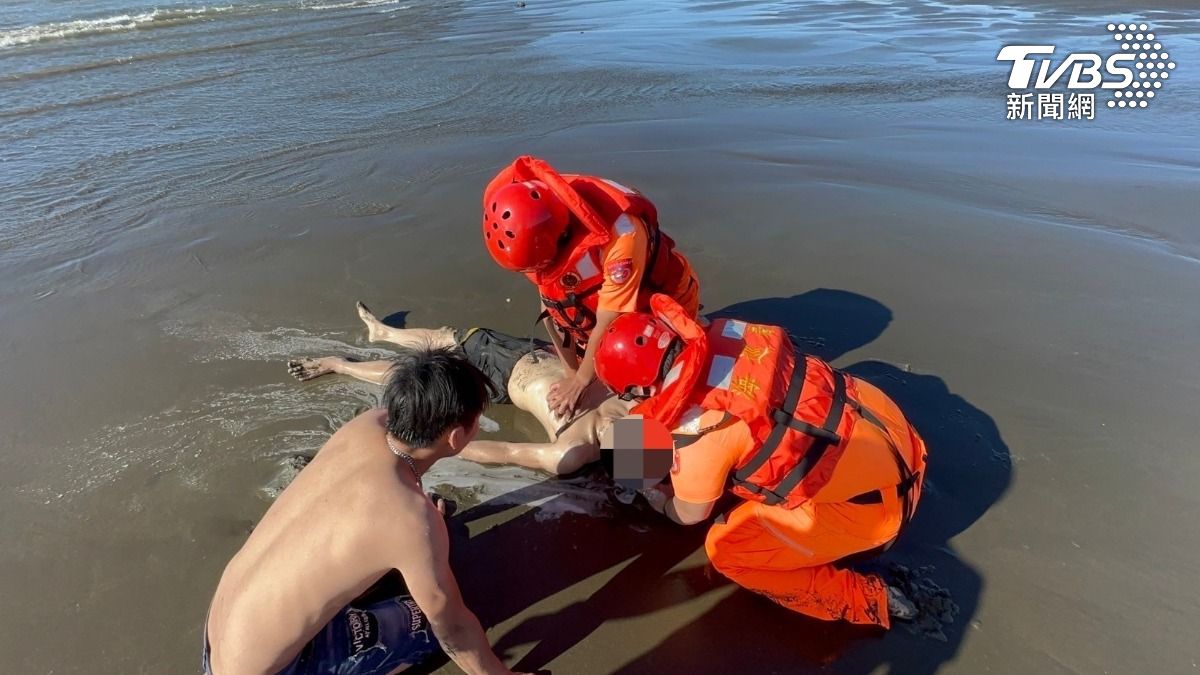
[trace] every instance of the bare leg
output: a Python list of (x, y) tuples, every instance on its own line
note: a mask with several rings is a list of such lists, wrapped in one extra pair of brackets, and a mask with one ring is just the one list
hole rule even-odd
[[(518, 408), (536, 416), (554, 442), (522, 443), (488, 440), (473, 441), (459, 454), (460, 458), (485, 464), (513, 464), (561, 475), (572, 473), (599, 459), (599, 436), (605, 427), (626, 412), (630, 404), (620, 401), (601, 389), (589, 392), (591, 409), (578, 416), (559, 433), (566, 420), (555, 417), (546, 402), (547, 388), (563, 376), (561, 361), (543, 352), (538, 358), (528, 354), (516, 364), (508, 386), (510, 396)], [(333, 373), (348, 375), (370, 383), (384, 384), (392, 364), (390, 360), (358, 362), (336, 357), (289, 360), (289, 373), (302, 382)], [(386, 340), (402, 346), (432, 345), (447, 346), (455, 344), (451, 329), (398, 329), (385, 326), (360, 302), (359, 311), (373, 340)]]
[(292, 360), (288, 362), (289, 373), (299, 381), (308, 381), (324, 375), (333, 373), (347, 375), (370, 383), (382, 385), (386, 383), (387, 376), (393, 364), (392, 360), (382, 360), (362, 362), (350, 361), (340, 357), (324, 357), (322, 358)]
[(388, 342), (406, 348), (410, 348), (427, 346), (434, 347), (451, 347), (455, 345), (454, 333), (452, 329), (448, 328), (431, 329), (409, 328), (404, 329), (391, 327), (382, 323), (366, 305), (361, 302), (357, 302), (356, 307), (358, 314), (366, 326), (368, 333), (368, 339), (373, 342)]

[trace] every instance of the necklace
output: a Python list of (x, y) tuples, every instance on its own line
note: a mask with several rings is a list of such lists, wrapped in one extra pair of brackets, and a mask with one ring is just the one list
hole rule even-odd
[(393, 442), (390, 433), (385, 435), (385, 440), (392, 453), (406, 462), (416, 479), (420, 482), (421, 474), (417, 469), (415, 461), (413, 457), (399, 449)]

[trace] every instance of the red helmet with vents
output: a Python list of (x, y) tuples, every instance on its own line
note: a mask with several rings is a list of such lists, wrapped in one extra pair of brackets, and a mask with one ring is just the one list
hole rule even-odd
[(541, 181), (524, 181), (504, 185), (484, 195), (483, 232), (486, 246), (493, 259), (504, 269), (521, 272), (534, 272), (545, 268), (554, 262), (559, 252), (559, 243), (569, 224), (569, 210)]
[(625, 313), (613, 320), (602, 337), (595, 356), (595, 369), (597, 377), (617, 395), (628, 395), (633, 387), (648, 387), (659, 384), (664, 359), (676, 335), (664, 322), (647, 313)]

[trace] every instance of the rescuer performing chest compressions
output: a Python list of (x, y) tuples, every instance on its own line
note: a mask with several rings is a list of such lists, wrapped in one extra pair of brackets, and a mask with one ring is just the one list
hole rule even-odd
[(545, 161), (524, 155), (500, 172), (484, 190), (482, 227), (485, 246), (500, 267), (524, 274), (539, 290), (543, 321), (569, 374), (550, 391), (550, 405), (559, 415), (571, 414), (595, 375), (594, 360), (598, 332), (603, 332), (618, 315), (648, 309), (651, 295), (661, 292), (674, 298), (692, 318), (699, 309), (699, 284), (686, 258), (675, 249), (674, 241), (659, 229), (657, 210), (652, 202), (637, 191), (610, 180), (584, 175), (560, 174)]

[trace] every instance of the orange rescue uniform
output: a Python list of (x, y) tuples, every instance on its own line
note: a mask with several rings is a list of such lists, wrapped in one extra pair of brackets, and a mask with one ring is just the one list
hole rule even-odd
[(614, 181), (586, 175), (560, 174), (543, 160), (523, 155), (496, 176), (485, 189), (485, 196), (511, 182), (534, 180), (543, 182), (568, 209), (571, 217), (569, 240), (564, 243), (560, 258), (548, 269), (526, 275), (538, 288), (546, 313), (566, 335), (581, 353), (586, 347), (597, 311), (605, 310), (622, 313), (647, 310), (652, 294), (663, 293), (673, 297), (693, 318), (699, 310), (699, 283), (688, 260), (675, 249), (673, 240), (658, 229), (657, 211), (652, 202), (635, 190)]
[[(650, 247), (646, 223), (640, 218), (623, 214), (615, 222), (613, 228), (615, 237), (598, 252), (605, 271), (604, 281), (598, 292), (597, 308), (601, 310), (623, 313), (649, 309), (649, 297), (653, 294), (644, 279)], [(656, 291), (667, 294), (678, 302), (690, 316), (696, 316), (699, 308), (699, 285), (688, 261), (679, 252), (671, 252), (680, 261), (680, 272), (677, 277), (666, 281), (667, 288), (661, 288)], [(630, 269), (628, 276), (615, 279), (613, 273), (618, 273), (627, 263)]]
[(796, 353), (782, 328), (728, 320), (717, 320), (705, 331), (693, 323), (668, 299), (657, 295), (652, 302), (656, 315), (670, 323), (686, 344), (659, 395), (633, 412), (649, 413), (674, 431), (677, 446), (671, 477), (677, 499), (702, 506), (718, 499), (728, 488), (746, 500), (710, 527), (705, 548), (714, 567), (735, 582), (797, 612), (823, 619), (889, 627), (886, 586), (879, 577), (857, 572), (837, 563), (849, 556), (883, 550), (893, 542), (916, 509), (926, 462), (925, 444), (890, 397), (866, 381), (841, 373), (817, 358)]

